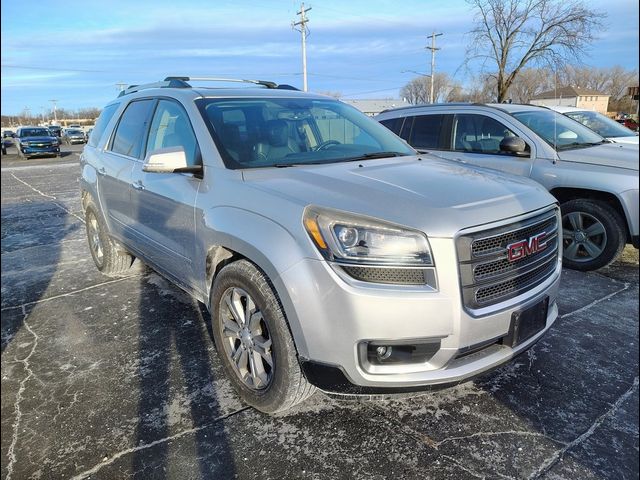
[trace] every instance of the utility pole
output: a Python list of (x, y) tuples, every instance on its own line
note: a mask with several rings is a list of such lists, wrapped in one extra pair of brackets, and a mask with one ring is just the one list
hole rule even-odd
[(55, 99), (51, 99), (50, 102), (52, 102), (53, 106), (54, 121), (57, 125), (57, 101), (59, 101)]
[(128, 84), (120, 82), (115, 84), (119, 89), (119, 91), (124, 91), (126, 89), (127, 85)]
[(431, 38), (431, 46), (427, 46), (426, 49), (431, 50), (431, 73), (430, 78), (431, 76), (430, 89), (430, 103), (433, 104), (434, 102), (434, 84), (435, 62), (435, 54), (436, 50), (440, 50), (440, 48), (436, 48), (436, 37), (444, 34), (438, 33), (432, 32), (432, 34), (426, 38)]
[(294, 27), (300, 26), (301, 37), (302, 39), (302, 53), (303, 75), (303, 91), (307, 92), (308, 88), (307, 79), (307, 72), (306, 49), (306, 43), (307, 29), (306, 24), (309, 20), (305, 17), (305, 13), (312, 9), (310, 7), (306, 9), (304, 7), (304, 3), (301, 3), (301, 7), (300, 11), (295, 14), (300, 16), (300, 20), (297, 22), (292, 22), (292, 28), (298, 30)]

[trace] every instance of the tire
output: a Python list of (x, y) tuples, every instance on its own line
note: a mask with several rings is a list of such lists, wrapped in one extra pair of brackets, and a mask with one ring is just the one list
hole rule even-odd
[[(260, 411), (270, 414), (286, 410), (303, 401), (315, 392), (315, 387), (307, 382), (300, 368), (294, 343), (279, 299), (266, 275), (253, 264), (244, 259), (225, 266), (215, 278), (211, 293), (210, 306), (214, 341), (226, 373), (243, 401)], [(227, 302), (241, 306), (235, 317)], [(247, 311), (251, 311), (248, 322), (236, 321), (243, 320)], [(234, 353), (240, 367), (235, 366)]]
[(625, 247), (627, 235), (625, 223), (618, 212), (606, 202), (596, 200), (576, 199), (565, 202), (561, 205), (563, 229), (563, 264), (569, 268), (582, 271), (591, 271), (607, 266), (617, 258)]
[(135, 258), (129, 253), (118, 248), (116, 243), (110, 238), (106, 224), (103, 217), (93, 202), (89, 201), (85, 208), (85, 221), (88, 244), (94, 262), (98, 270), (104, 275), (114, 277), (121, 276), (129, 271)]

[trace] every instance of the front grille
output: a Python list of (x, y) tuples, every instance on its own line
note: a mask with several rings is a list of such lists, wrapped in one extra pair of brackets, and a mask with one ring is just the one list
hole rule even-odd
[[(557, 265), (559, 246), (559, 212), (557, 208), (537, 216), (505, 226), (462, 235), (458, 237), (456, 244), (458, 255), (463, 300), (466, 307), (473, 309), (485, 307), (513, 298), (542, 283), (552, 275)], [(507, 246), (516, 242), (528, 240), (544, 232), (546, 247), (527, 254), (516, 260), (509, 260)]]
[(556, 228), (556, 218), (551, 218), (541, 223), (522, 228), (514, 231), (485, 238), (474, 240), (472, 244), (472, 255), (476, 257), (490, 255), (503, 251), (505, 246), (512, 242), (520, 240), (524, 238), (528, 238), (542, 231), (548, 231), (549, 228)]

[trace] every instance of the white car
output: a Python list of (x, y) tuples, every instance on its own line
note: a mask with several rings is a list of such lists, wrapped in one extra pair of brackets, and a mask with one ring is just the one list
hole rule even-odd
[(569, 106), (549, 106), (548, 108), (552, 109), (569, 117), (588, 127), (603, 137), (615, 143), (639, 144), (639, 140), (638, 133), (597, 112)]

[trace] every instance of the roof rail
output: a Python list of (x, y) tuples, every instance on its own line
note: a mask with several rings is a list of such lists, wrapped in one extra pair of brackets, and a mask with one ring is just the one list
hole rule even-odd
[(119, 96), (125, 95), (149, 88), (192, 88), (188, 81), (208, 81), (221, 82), (250, 83), (256, 85), (260, 85), (270, 89), (299, 90), (299, 89), (290, 85), (282, 84), (278, 84), (274, 82), (262, 80), (238, 79), (215, 77), (203, 77), (169, 76), (162, 81), (139, 85), (132, 85), (120, 92)]

